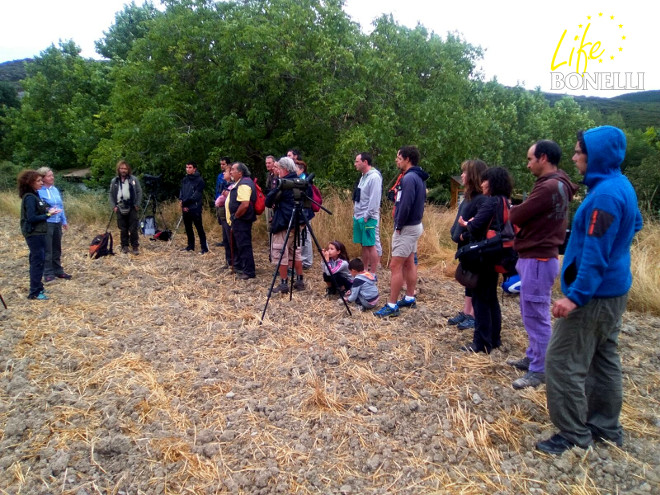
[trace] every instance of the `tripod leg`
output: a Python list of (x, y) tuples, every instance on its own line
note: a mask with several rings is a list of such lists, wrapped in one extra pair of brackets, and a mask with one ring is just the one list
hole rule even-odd
[(8, 308), (4, 300), (4, 299), (0, 293), (0, 300), (2, 303), (5, 309), (9, 309)]
[[(284, 241), (277, 264), (274, 271), (273, 276), (270, 287), (267, 294), (267, 299), (261, 317), (260, 324), (262, 323), (270, 300), (275, 282), (279, 273), (279, 269), (283, 258), (284, 253), (287, 248), (288, 242), (293, 224), (293, 222), (295, 215), (295, 211), (290, 220), (286, 233)], [(295, 250), (294, 252), (294, 258), (295, 256)]]
[[(316, 246), (320, 256), (328, 271), (331, 275), (331, 279), (335, 288), (339, 289), (336, 281), (335, 275), (331, 271), (329, 266), (323, 254), (322, 249), (314, 233), (308, 220), (303, 216), (306, 225), (309, 233), (313, 240)], [(349, 315), (352, 315), (350, 308), (342, 292), (339, 290), (338, 291)]]

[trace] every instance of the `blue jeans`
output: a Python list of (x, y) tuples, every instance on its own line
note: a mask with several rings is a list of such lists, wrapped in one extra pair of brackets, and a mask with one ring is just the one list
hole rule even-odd
[(44, 270), (46, 246), (46, 234), (40, 234), (26, 237), (26, 242), (29, 248), (29, 263), (30, 285), (30, 289), (28, 297), (36, 297), (44, 288), (42, 281)]
[(552, 328), (550, 309), (552, 285), (559, 272), (559, 260), (554, 258), (544, 261), (533, 258), (521, 258), (517, 261), (516, 268), (519, 274), (521, 282), (520, 297), (520, 307), (523, 323), (529, 339), (529, 344), (526, 354), (530, 361), (529, 370), (533, 372), (544, 372), (546, 351), (551, 334)]

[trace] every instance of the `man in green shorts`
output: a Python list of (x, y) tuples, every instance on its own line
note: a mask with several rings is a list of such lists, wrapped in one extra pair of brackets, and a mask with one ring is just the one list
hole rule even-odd
[(382, 191), (382, 177), (379, 171), (372, 166), (372, 157), (370, 153), (362, 152), (355, 157), (355, 167), (362, 174), (353, 192), (354, 209), (353, 228), (353, 242), (362, 246), (361, 257), (366, 271), (375, 275), (378, 267), (379, 257), (376, 246), (376, 232), (380, 216), (380, 207)]

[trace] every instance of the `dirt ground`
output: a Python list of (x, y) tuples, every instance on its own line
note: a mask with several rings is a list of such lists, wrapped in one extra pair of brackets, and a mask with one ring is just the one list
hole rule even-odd
[[(367, 313), (348, 313), (340, 301), (325, 298), (320, 268), (306, 273), (307, 291), (271, 298), (264, 322), (259, 324), (272, 274), (263, 240), (257, 244), (257, 279), (242, 282), (223, 269), (221, 247), (204, 256), (179, 251), (185, 241), (180, 233), (172, 245), (144, 240), (140, 256), (117, 255), (92, 262), (85, 255), (94, 232), (75, 226), (65, 234), (63, 265), (74, 279), (47, 284), (50, 301), (27, 301), (28, 251), (15, 218), (0, 218), (0, 291), (10, 309), (0, 308), (0, 494), (202, 494), (229, 493), (418, 494), (422, 493), (577, 494), (660, 493), (660, 318), (626, 312), (620, 342), (624, 373), (625, 401), (622, 419), (626, 433), (624, 448), (601, 444), (587, 450), (575, 449), (557, 458), (534, 452), (534, 443), (554, 433), (545, 407), (545, 389), (514, 391), (510, 382), (522, 374), (504, 363), (508, 357), (523, 355), (526, 341), (516, 297), (503, 296), (503, 346), (490, 355), (466, 355), (456, 349), (471, 338), (445, 323), (461, 306), (462, 289), (439, 270), (421, 266), (418, 307), (384, 322)], [(380, 291), (386, 294), (390, 275), (383, 269), (379, 274)]]

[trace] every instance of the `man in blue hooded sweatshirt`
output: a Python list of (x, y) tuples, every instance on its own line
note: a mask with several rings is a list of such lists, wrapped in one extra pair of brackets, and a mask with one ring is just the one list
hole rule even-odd
[(559, 454), (575, 446), (586, 448), (594, 441), (609, 441), (619, 446), (623, 445), (623, 431), (619, 418), (623, 400), (621, 363), (618, 351), (618, 337), (632, 279), (630, 267), (630, 249), (633, 237), (643, 227), (635, 191), (620, 169), (626, 150), (626, 137), (620, 129), (610, 126), (603, 126), (579, 133), (573, 159), (588, 189), (588, 193), (575, 215), (561, 273), (561, 286), (564, 297), (553, 304), (552, 312), (556, 319), (546, 356), (546, 371), (547, 403), (550, 417), (559, 432), (548, 439), (536, 444), (537, 449), (552, 454)]
[[(390, 267), (391, 272), (390, 293), (388, 301), (384, 307), (374, 313), (378, 318), (399, 316), (401, 307), (416, 308), (415, 290), (417, 281), (417, 267), (414, 262), (417, 249), (417, 242), (423, 231), (422, 220), (426, 197), (426, 189), (425, 182), (430, 176), (418, 166), (420, 155), (419, 150), (413, 146), (403, 146), (398, 151), (396, 160), (397, 168), (402, 172), (402, 178), (396, 191), (395, 204), (394, 232), (392, 238), (392, 245)], [(406, 294), (402, 299), (397, 301), (405, 280), (406, 286)]]

